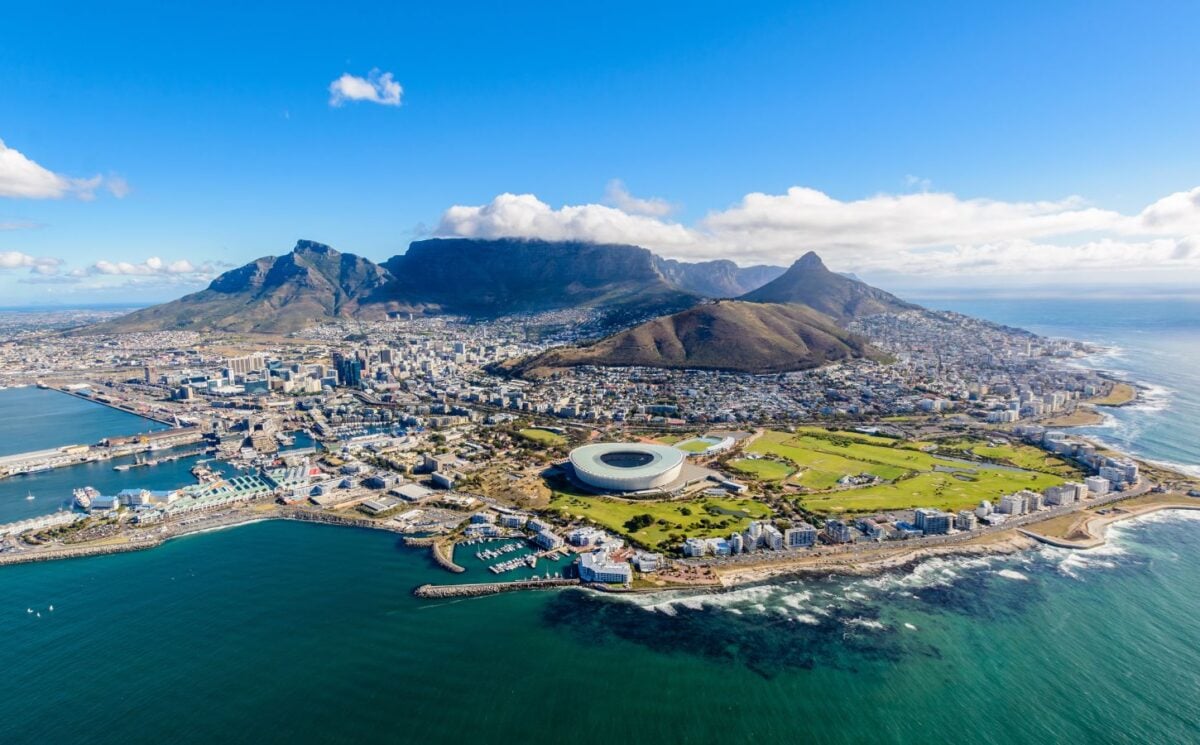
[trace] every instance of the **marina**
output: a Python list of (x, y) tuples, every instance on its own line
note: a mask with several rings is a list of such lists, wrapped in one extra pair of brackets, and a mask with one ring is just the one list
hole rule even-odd
[(479, 578), (483, 573), (504, 577), (505, 581), (523, 581), (537, 579), (562, 579), (565, 571), (574, 561), (574, 557), (565, 551), (559, 550), (540, 552), (525, 539), (472, 539), (459, 544), (455, 554), (456, 562), (467, 570), (450, 581), (467, 583), (483, 581)]

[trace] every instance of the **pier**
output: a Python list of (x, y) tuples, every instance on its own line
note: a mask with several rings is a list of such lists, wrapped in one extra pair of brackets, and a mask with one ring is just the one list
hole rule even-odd
[(117, 401), (106, 396), (93, 395), (86, 395), (77, 390), (73, 390), (65, 386), (57, 385), (47, 385), (39, 384), (40, 388), (56, 391), (111, 408), (146, 419), (170, 426), (177, 426), (178, 422), (173, 417), (168, 419), (166, 414), (162, 414), (151, 411), (148, 404), (144, 404), (148, 410), (140, 410), (123, 401)]
[[(27, 473), (33, 473), (151, 452), (201, 442), (205, 436), (199, 427), (182, 427), (128, 436), (103, 438), (99, 441), (107, 445), (76, 444), (4, 456), (0, 456), (0, 478)], [(186, 453), (170, 453), (156, 460), (165, 461), (196, 455), (209, 449), (202, 448), (197, 451)], [(130, 469), (142, 464), (129, 464)], [(119, 466), (117, 470), (128, 470)]]

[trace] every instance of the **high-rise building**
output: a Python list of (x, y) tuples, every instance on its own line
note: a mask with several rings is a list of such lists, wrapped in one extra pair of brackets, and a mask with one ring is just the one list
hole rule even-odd
[(977, 517), (975, 513), (969, 510), (962, 510), (957, 515), (955, 521), (955, 529), (961, 531), (970, 531), (975, 529), (977, 525)]
[(952, 525), (952, 515), (939, 510), (930, 508), (920, 508), (915, 511), (915, 518), (914, 523), (915, 527), (921, 530), (927, 535), (937, 535), (949, 533)]
[(815, 527), (805, 522), (802, 522), (784, 531), (785, 543), (788, 548), (799, 548), (808, 547), (814, 545), (817, 537), (817, 531)]
[(266, 356), (260, 353), (255, 353), (247, 356), (232, 358), (228, 359), (227, 366), (233, 375), (245, 375), (251, 372), (261, 371), (266, 369)]
[(853, 539), (852, 527), (847, 523), (838, 519), (830, 519), (825, 522), (824, 532), (827, 539), (833, 543), (850, 543)]
[(338, 375), (340, 385), (347, 387), (359, 387), (362, 381), (363, 363), (357, 355), (344, 355), (335, 351), (333, 355), (333, 363)]

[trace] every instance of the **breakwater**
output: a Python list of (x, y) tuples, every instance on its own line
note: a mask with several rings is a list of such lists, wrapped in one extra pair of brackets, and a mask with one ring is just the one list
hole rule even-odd
[(462, 573), (466, 571), (465, 568), (455, 563), (453, 559), (454, 545), (452, 542), (436, 541), (431, 544), (431, 555), (435, 562), (444, 569), (454, 573)]
[(410, 547), (423, 547), (432, 546), (438, 540), (438, 536), (434, 535), (435, 536), (406, 536), (402, 539), (405, 546)]
[(414, 589), (413, 595), (420, 598), (433, 599), (476, 597), (514, 591), (551, 588), (580, 585), (580, 580), (573, 578), (553, 578), (507, 582), (443, 585), (423, 584)]
[(155, 538), (150, 540), (98, 546), (81, 546), (48, 551), (32, 551), (12, 552), (0, 554), (0, 566), (92, 557), (150, 549), (161, 545), (165, 539)]

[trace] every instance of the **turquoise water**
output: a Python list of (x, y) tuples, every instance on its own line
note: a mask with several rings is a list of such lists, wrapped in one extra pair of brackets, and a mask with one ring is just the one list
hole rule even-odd
[(946, 743), (1193, 742), (1200, 740), (1198, 687), (1200, 599), (1194, 592), (1200, 521), (1152, 520), (1122, 529), (1116, 547), (1082, 558), (1049, 551), (1006, 559), (928, 562), (917, 573), (864, 580), (794, 582), (705, 597), (630, 601), (570, 592), (519, 593), (457, 602), (416, 601), (408, 592), (414, 583), (443, 578), (423, 554), (399, 548), (391, 535), (324, 526), (271, 522), (182, 539), (150, 552), (5, 568), (0, 577), (0, 742), (89, 742), (509, 742), (556, 737), (575, 742), (727, 742), (731, 736), (777, 741)]
[[(555, 738), (576, 743), (649, 742), (1140, 743), (1200, 742), (1200, 593), (1200, 513), (1163, 513), (1117, 527), (1108, 546), (1088, 553), (1046, 549), (1010, 557), (929, 560), (909, 571), (868, 578), (780, 582), (721, 594), (609, 597), (575, 591), (519, 593), (453, 602), (418, 601), (409, 592), (417, 583), (454, 581), (423, 553), (401, 548), (390, 534), (307, 524), (267, 522), (185, 538), (144, 553), (0, 568), (0, 743), (525, 742)], [(1175, 328), (1140, 341), (1138, 330), (1117, 331), (1127, 374), (1166, 390), (1163, 405), (1187, 407), (1198, 389), (1194, 368), (1175, 362), (1198, 353), (1188, 329)], [(1196, 438), (1177, 442), (1192, 426), (1150, 406), (1126, 410), (1104, 435), (1131, 438), (1148, 457), (1196, 464)], [(1028, 327), (1051, 312), (1026, 309)], [(1165, 424), (1178, 427), (1165, 436), (1148, 431)], [(978, 314), (1014, 323), (995, 309)], [(1160, 344), (1163, 356), (1140, 354)], [(1161, 371), (1147, 360), (1171, 360)]]

